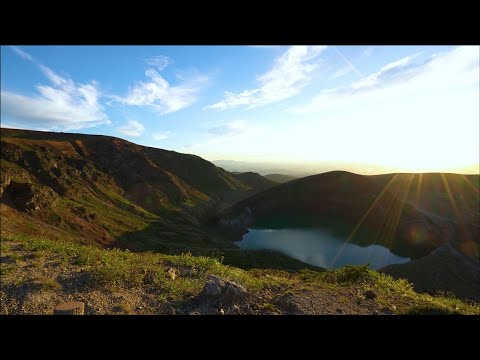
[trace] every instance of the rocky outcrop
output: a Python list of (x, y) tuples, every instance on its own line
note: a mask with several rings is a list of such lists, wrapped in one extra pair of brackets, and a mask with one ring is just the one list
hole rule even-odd
[(247, 290), (241, 285), (229, 280), (220, 278), (219, 276), (210, 275), (207, 279), (202, 292), (203, 295), (218, 303), (219, 308), (232, 308), (235, 304), (243, 302), (247, 298), (248, 294)]
[(449, 292), (453, 293), (456, 297), (464, 299), (480, 300), (480, 261), (472, 257), (463, 254), (451, 245), (445, 245), (440, 247), (425, 257), (402, 264), (390, 265), (379, 270), (397, 279), (404, 278), (413, 284), (416, 291), (434, 294), (440, 291)]
[(29, 213), (33, 213), (42, 210), (47, 210), (56, 205), (59, 199), (58, 194), (49, 187), (30, 183), (23, 183), (14, 181), (10, 181), (1, 197), (5, 199), (5, 202), (10, 204), (17, 209)]

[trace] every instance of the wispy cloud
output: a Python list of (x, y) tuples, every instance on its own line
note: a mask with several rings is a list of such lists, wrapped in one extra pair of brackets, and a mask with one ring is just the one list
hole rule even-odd
[(269, 134), (270, 140), (283, 145), (290, 153), (305, 154), (320, 154), (330, 152), (335, 161), (366, 162), (386, 167), (391, 171), (451, 171), (461, 164), (478, 164), (480, 100), (479, 93), (480, 69), (479, 46), (461, 46), (427, 57), (418, 57), (413, 62), (412, 57), (400, 59), (384, 66), (363, 79), (353, 82), (348, 87), (325, 90), (302, 106), (290, 111), (294, 114), (296, 127), (291, 129), (289, 136), (301, 140), (289, 144), (286, 140)]
[(370, 91), (381, 88), (387, 88), (396, 83), (402, 83), (419, 74), (426, 68), (431, 59), (419, 64), (412, 63), (416, 55), (411, 55), (385, 65), (378, 71), (353, 82), (348, 86), (326, 89), (322, 90), (320, 94), (313, 98), (311, 102), (307, 105), (294, 108), (289, 111), (295, 113), (306, 113), (316, 111), (326, 107), (331, 108), (339, 101), (344, 101), (346, 97)]
[(32, 61), (34, 61), (32, 56), (27, 52), (20, 48), (16, 46), (10, 46), (11, 49), (20, 57), (25, 60)]
[(59, 86), (66, 86), (70, 89), (74, 85), (71, 79), (67, 79), (62, 77), (46, 66), (42, 65), (43, 64), (38, 64), (38, 66), (43, 73), (54, 85)]
[(233, 136), (238, 135), (244, 133), (247, 129), (247, 125), (245, 121), (238, 120), (220, 125), (215, 126), (208, 129), (208, 133), (210, 134), (224, 136)]
[(333, 47), (340, 58), (345, 64), (345, 66), (341, 67), (332, 74), (331, 78), (334, 79), (342, 77), (354, 72), (360, 77), (364, 77), (363, 73), (359, 69), (355, 64), (355, 63), (363, 61), (371, 56), (375, 48), (374, 46), (369, 46), (360, 53), (359, 55), (352, 59), (347, 58), (344, 53), (340, 51), (337, 47)]
[(345, 62), (346, 66), (342, 68), (335, 72), (332, 76), (332, 78), (336, 78), (347, 75), (348, 74), (353, 71), (354, 72), (361, 77), (363, 77), (364, 76), (360, 70), (353, 64), (353, 62), (348, 59), (338, 48), (334, 46), (333, 48), (340, 58)]
[(155, 56), (145, 59), (145, 61), (147, 65), (155, 67), (160, 71), (164, 70), (165, 68), (174, 63), (173, 59), (171, 57), (163, 55), (158, 55), (160, 56)]
[[(403, 98), (412, 98), (416, 93), (420, 96), (430, 95), (444, 91), (451, 91), (456, 87), (466, 86), (460, 84), (473, 84), (479, 80), (474, 77), (475, 70), (478, 75), (478, 47), (467, 46), (456, 48), (450, 51), (432, 56), (421, 62), (413, 62), (419, 54), (415, 54), (400, 59), (387, 64), (375, 72), (363, 77), (347, 86), (322, 90), (320, 94), (316, 96), (306, 105), (290, 109), (291, 113), (300, 114), (320, 112), (327, 109), (342, 108), (348, 108), (362, 104), (367, 105), (378, 106), (384, 101), (398, 101)], [(477, 65), (477, 69), (472, 65), (467, 72), (468, 64)]]
[(348, 92), (355, 92), (369, 90), (378, 87), (386, 86), (399, 81), (403, 82), (416, 75), (419, 74), (428, 66), (428, 62), (434, 58), (431, 58), (424, 62), (419, 64), (412, 62), (417, 57), (417, 53), (390, 63), (384, 66), (377, 72), (363, 78), (355, 82), (348, 88), (342, 90)]
[(363, 50), (356, 60), (357, 61), (362, 61), (370, 57), (373, 53), (376, 47), (374, 46), (369, 46)]
[[(19, 125), (14, 125), (2, 122), (0, 122), (0, 126), (1, 128), (12, 129), (22, 129), (27, 130), (31, 129), (31, 128)], [(36, 130), (43, 131), (47, 131), (50, 129), (44, 128), (36, 128)]]
[(157, 141), (165, 140), (171, 136), (171, 132), (170, 131), (166, 131), (164, 132), (157, 132), (152, 134), (152, 138)]
[(208, 77), (204, 75), (195, 74), (186, 79), (184, 75), (177, 76), (181, 84), (173, 86), (166, 80), (153, 68), (146, 70), (145, 75), (150, 80), (146, 82), (140, 81), (130, 87), (127, 95), (123, 97), (114, 95), (110, 96), (110, 98), (126, 105), (139, 106), (149, 106), (155, 109), (161, 114), (172, 113), (192, 105), (197, 99), (197, 94), (208, 81)]
[(138, 121), (136, 120), (129, 120), (127, 123), (122, 126), (117, 128), (117, 131), (121, 133), (122, 134), (133, 137), (140, 137), (143, 133), (145, 129), (144, 125)]
[(93, 81), (87, 84), (76, 83), (70, 78), (63, 77), (44, 65), (36, 63), (30, 55), (17, 47), (16, 53), (23, 57), (29, 55), (26, 59), (35, 62), (40, 69), (54, 86), (42, 85), (36, 85), (37, 94), (32, 97), (9, 91), (1, 91), (1, 109), (2, 119), (6, 119), (13, 124), (23, 127), (38, 129), (65, 130), (76, 130), (111, 123), (98, 101), (101, 95), (97, 87), (97, 83)]
[(292, 46), (283, 54), (275, 60), (273, 66), (265, 73), (257, 77), (258, 87), (253, 89), (248, 89), (239, 93), (225, 92), (225, 98), (218, 102), (203, 109), (212, 109), (223, 110), (239, 106), (247, 106), (252, 107), (265, 105), (277, 102), (291, 97), (297, 94), (306, 86), (310, 83), (312, 73), (319, 67), (319, 55), (325, 50), (326, 46)]

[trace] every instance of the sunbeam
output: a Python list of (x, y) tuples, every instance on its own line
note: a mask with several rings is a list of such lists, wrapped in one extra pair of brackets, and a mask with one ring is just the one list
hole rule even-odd
[(333, 267), (338, 258), (356, 233), (360, 227), (366, 219), (376, 206), (387, 190), (396, 178), (398, 174), (395, 174), (388, 182), (377, 196), (371, 205), (355, 226), (342, 247), (339, 250), (331, 262), (331, 267)]

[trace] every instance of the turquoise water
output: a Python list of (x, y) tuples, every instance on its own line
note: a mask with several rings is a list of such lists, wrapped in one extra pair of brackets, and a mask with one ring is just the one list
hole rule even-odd
[(364, 265), (369, 263), (371, 269), (378, 269), (387, 265), (403, 263), (410, 261), (410, 258), (401, 257), (394, 254), (386, 247), (377, 244), (366, 246), (361, 246), (351, 243), (346, 243), (346, 239), (334, 236), (326, 230), (316, 229), (249, 229), (249, 232), (244, 235), (241, 241), (235, 242), (241, 249), (267, 249), (276, 250), (306, 263), (326, 268), (335, 268), (347, 265)]

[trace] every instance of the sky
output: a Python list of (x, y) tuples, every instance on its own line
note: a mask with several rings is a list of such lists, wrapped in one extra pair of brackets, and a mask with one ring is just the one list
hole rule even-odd
[(1, 127), (111, 135), (143, 145), (199, 155), (209, 160), (228, 160), (314, 166), (325, 163), (333, 170), (346, 170), (360, 173), (441, 171), (471, 173), (479, 173), (480, 46), (336, 46), (1, 46)]

